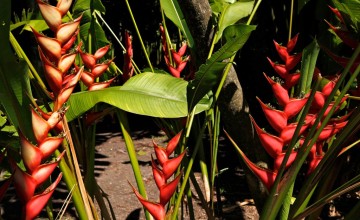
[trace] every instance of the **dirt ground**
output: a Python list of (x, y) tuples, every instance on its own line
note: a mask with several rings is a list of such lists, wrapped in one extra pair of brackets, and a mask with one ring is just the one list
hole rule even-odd
[[(144, 212), (140, 203), (137, 199), (128, 183), (128, 181), (134, 185), (136, 184), (124, 141), (120, 133), (106, 132), (97, 134), (97, 142), (98, 144), (96, 148), (97, 154), (96, 166), (97, 170), (97, 180), (99, 185), (107, 195), (110, 202), (116, 219), (145, 219)], [(149, 199), (153, 201), (158, 201), (158, 190), (154, 182), (151, 167), (151, 154), (154, 154), (152, 139), (160, 146), (165, 146), (168, 140), (163, 132), (159, 131), (135, 131), (132, 135), (142, 173), (143, 179)], [(232, 197), (232, 201), (228, 201), (224, 196), (222, 197), (223, 203), (223, 211), (221, 219), (242, 219), (247, 215), (249, 220), (257, 219), (257, 212), (250, 200), (244, 198), (244, 196), (238, 196), (239, 201), (234, 201), (237, 197), (236, 195)], [(196, 219), (200, 220), (204, 220), (208, 219), (205, 212), (201, 206), (201, 202), (193, 188), (193, 194), (195, 214)], [(202, 183), (200, 173), (196, 173), (196, 178), (202, 187)], [(184, 218), (189, 219), (188, 213), (184, 212)]]
[[(106, 195), (106, 199), (111, 207), (113, 218), (119, 220), (140, 220), (145, 219), (144, 212), (142, 206), (134, 194), (128, 182), (136, 186), (136, 183), (124, 141), (117, 124), (113, 122), (105, 122), (105, 124), (100, 125), (96, 137), (96, 148), (95, 173), (98, 184)], [(214, 200), (221, 199), (221, 202), (215, 202), (215, 207), (222, 207), (217, 215), (217, 219), (255, 220), (259, 218), (246, 186), (244, 177), (241, 170), (229, 170), (228, 167), (218, 167), (224, 170), (222, 175), (226, 179), (231, 180), (223, 182), (218, 181), (220, 197), (216, 197), (216, 192)], [(151, 154), (154, 154), (152, 139), (159, 145), (165, 147), (168, 140), (163, 132), (152, 126), (144, 125), (150, 129), (144, 130), (134, 129), (132, 135), (148, 197), (151, 201), (158, 201), (159, 192), (154, 182), (151, 167)], [(22, 210), (15, 194), (14, 189), (10, 188), (0, 205), (1, 219), (10, 220), (15, 220), (20, 218), (18, 210)], [(55, 210), (60, 210), (68, 193), (65, 184), (61, 182), (54, 193), (52, 202)], [(202, 220), (208, 219), (197, 195), (192, 187), (194, 209), (196, 220)], [(66, 213), (61, 219), (69, 220), (77, 219), (71, 202), (66, 209)], [(196, 172), (195, 177), (203, 189), (200, 173)], [(48, 219), (45, 210), (36, 220)], [(219, 158), (219, 162), (228, 160), (220, 151)], [(183, 219), (190, 219), (186, 210), (185, 210)], [(230, 174), (237, 174), (233, 176), (226, 176)], [(141, 123), (138, 127), (143, 127)], [(147, 123), (146, 120), (142, 123)]]

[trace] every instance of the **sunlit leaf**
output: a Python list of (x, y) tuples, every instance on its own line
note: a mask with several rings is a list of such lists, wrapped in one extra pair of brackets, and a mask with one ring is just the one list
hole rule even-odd
[[(68, 103), (71, 106), (67, 113), (67, 118), (70, 121), (83, 114), (98, 103), (105, 103), (119, 108), (123, 110), (137, 114), (165, 118), (175, 118), (187, 116), (186, 88), (188, 83), (184, 80), (172, 77), (168, 75), (149, 73), (142, 73), (131, 78), (122, 86), (112, 87), (102, 90), (76, 93), (71, 96)], [(211, 100), (207, 96), (198, 104), (197, 113), (205, 110), (209, 108)]]
[(240, 1), (232, 4), (228, 4), (226, 5), (221, 13), (221, 16), (219, 20), (218, 27), (218, 33), (217, 31), (215, 42), (218, 42), (221, 38), (223, 34), (223, 31), (229, 26), (234, 24), (241, 19), (248, 16), (251, 12), (254, 4), (254, 1), (246, 1), (242, 2)]

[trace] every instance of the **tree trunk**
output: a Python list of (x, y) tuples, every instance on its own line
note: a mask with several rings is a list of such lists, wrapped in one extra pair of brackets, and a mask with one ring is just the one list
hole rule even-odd
[[(266, 161), (267, 158), (260, 144), (249, 117), (249, 107), (243, 95), (243, 92), (235, 69), (232, 67), (228, 74), (227, 78), (218, 101), (219, 108), (222, 116), (222, 121), (226, 130), (235, 141), (244, 151), (249, 158), (253, 161)], [(195, 42), (195, 47), (192, 51), (192, 57), (196, 56), (196, 61), (197, 67), (206, 61), (212, 38), (213, 33), (211, 20), (212, 12), (208, 0), (181, 0), (179, 3)], [(247, 179), (248, 185), (255, 201), (258, 211), (260, 211), (265, 199), (266, 193), (264, 188), (257, 178), (252, 173), (247, 167), (243, 165)]]

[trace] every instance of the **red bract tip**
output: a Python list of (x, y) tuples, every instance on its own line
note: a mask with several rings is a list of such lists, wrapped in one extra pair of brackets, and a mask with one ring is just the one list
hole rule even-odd
[(46, 36), (39, 33), (34, 29), (32, 27), (32, 30), (37, 41), (40, 47), (43, 52), (48, 58), (51, 62), (57, 63), (61, 56), (61, 45), (59, 41), (57, 39), (53, 38), (46, 37)]
[(183, 153), (182, 153), (178, 156), (168, 160), (162, 165), (163, 170), (162, 170), (166, 179), (170, 178), (179, 166), (186, 152), (185, 150)]
[(293, 56), (288, 56), (285, 63), (285, 66), (288, 71), (292, 70), (297, 64), (301, 61), (302, 55), (300, 52), (299, 54), (291, 55)]
[(282, 46), (279, 44), (274, 40), (274, 42), (273, 40), (276, 49), (281, 59), (282, 59), (285, 63), (287, 59), (289, 55), (289, 54), (286, 47)]
[(269, 192), (271, 188), (276, 179), (277, 173), (267, 169), (259, 167), (250, 161), (243, 152), (239, 149), (239, 152), (241, 156), (245, 163), (249, 168), (261, 181), (264, 184), (268, 190)]
[(292, 52), (292, 51), (296, 45), (298, 39), (299, 33), (295, 35), (287, 44), (287, 49), (288, 53)]
[(65, 152), (64, 150), (56, 160), (55, 162), (47, 163), (48, 164), (43, 164), (37, 167), (38, 168), (31, 173), (32, 177), (36, 180), (37, 186), (39, 186), (46, 180), (47, 180), (57, 166), (60, 160), (63, 156)]
[(285, 112), (274, 109), (271, 108), (266, 105), (258, 98), (257, 98), (267, 119), (269, 123), (276, 131), (280, 133), (287, 124), (287, 120), (288, 118)]
[[(284, 144), (288, 144), (293, 137), (294, 135), (295, 130), (298, 124), (299, 123), (292, 123), (288, 125), (287, 125), (280, 134), (280, 138), (284, 141)], [(309, 123), (306, 123), (302, 126), (301, 126), (299, 134), (300, 135), (305, 131), (308, 126)]]
[(107, 70), (109, 66), (113, 61), (113, 59), (112, 59), (108, 61), (100, 64), (96, 64), (92, 70), (91, 68), (91, 72), (95, 78), (99, 77)]
[[(37, 0), (38, 5), (41, 13), (45, 21), (49, 27), (53, 32), (56, 32), (57, 28), (61, 25), (62, 21), (62, 14), (60, 10), (58, 8), (48, 4), (43, 1), (39, 0)], [(62, 1), (65, 2), (65, 0)]]
[(281, 78), (285, 79), (288, 74), (289, 74), (286, 68), (285, 69), (285, 65), (281, 64), (274, 63), (270, 58), (267, 58), (270, 64), (275, 71)]
[(166, 213), (164, 208), (161, 204), (148, 201), (142, 197), (134, 187), (129, 183), (131, 186), (136, 196), (140, 202), (149, 212), (156, 220), (165, 220)]
[(153, 158), (151, 158), (151, 162), (153, 174), (155, 182), (159, 190), (163, 185), (167, 184), (166, 183), (166, 180), (164, 175), (162, 171), (159, 169), (155, 163)]
[(64, 16), (68, 11), (72, 3), (72, 0), (59, 0), (56, 6), (61, 13), (62, 16)]
[(184, 56), (187, 48), (187, 43), (185, 42), (183, 42), (182, 45), (178, 51), (178, 53), (181, 57)]
[(31, 220), (35, 218), (41, 211), (43, 208), (47, 203), (50, 198), (56, 187), (60, 181), (62, 177), (62, 174), (60, 173), (56, 180), (42, 193), (31, 198), (26, 204), (25, 209), (25, 213), (23, 213), (23, 217), (24, 215), (26, 220)]
[(306, 98), (298, 99), (290, 99), (286, 106), (285, 105), (284, 111), (288, 118), (288, 119), (292, 118), (298, 114), (304, 106), (306, 103), (308, 99), (308, 97), (304, 97)]
[(179, 142), (182, 132), (181, 130), (180, 132), (173, 137), (168, 143), (166, 148), (166, 152), (167, 156), (170, 156), (176, 148)]
[(180, 71), (179, 71), (173, 67), (172, 66), (168, 66), (170, 72), (174, 77), (179, 78), (180, 78)]
[(168, 156), (165, 149), (157, 145), (153, 139), (154, 150), (156, 155), (156, 157), (160, 165), (163, 166), (166, 161), (168, 160)]
[(171, 51), (173, 60), (174, 60), (176, 65), (178, 65), (182, 62), (182, 58), (173, 48)]
[(174, 180), (169, 183), (164, 185), (159, 189), (160, 191), (160, 204), (164, 206), (166, 205), (166, 204), (170, 199), (174, 193), (176, 189), (181, 177), (181, 172)]
[(115, 80), (116, 77), (115, 77), (111, 79), (103, 82), (94, 83), (88, 87), (88, 91), (91, 91), (103, 89), (109, 87), (111, 83)]
[(336, 16), (340, 21), (341, 23), (345, 23), (343, 18), (339, 10), (335, 8), (332, 8), (332, 7), (328, 5), (328, 6), (331, 10)]
[(51, 128), (47, 121), (46, 121), (38, 114), (37, 114), (33, 108), (31, 108), (32, 118), (32, 130), (33, 128), (34, 135), (37, 141), (37, 143), (41, 143), (48, 135), (49, 132)]
[(110, 49), (110, 45), (106, 45), (106, 46), (100, 48), (96, 51), (94, 55), (93, 55), (96, 60), (98, 60), (104, 56), (108, 51)]
[(63, 141), (65, 139), (62, 137), (48, 137), (44, 139), (42, 143), (40, 143), (38, 147), (42, 153), (43, 157), (43, 158), (47, 158), (51, 155), (53, 154), (53, 153), (59, 146)]
[[(275, 160), (274, 163), (274, 171), (278, 171), (279, 170), (284, 158), (285, 154), (286, 153), (281, 153), (283, 154), (278, 155)], [(290, 155), (290, 156), (287, 161), (285, 168), (286, 169), (293, 163), (296, 157), (297, 153), (298, 152), (292, 152)]]
[(76, 53), (69, 53), (71, 54), (66, 54), (62, 56), (61, 57), (58, 63), (58, 68), (63, 74), (67, 72), (70, 68), (74, 62), (76, 57)]
[(29, 201), (34, 194), (37, 183), (35, 179), (30, 175), (22, 170), (15, 164), (15, 171), (13, 175), (14, 177), (14, 185), (17, 193), (22, 202), (25, 203)]
[(252, 116), (250, 116), (251, 119), (254, 125), (256, 131), (259, 137), (261, 143), (264, 148), (267, 152), (272, 158), (276, 158), (278, 155), (282, 153), (283, 145), (284, 145), (283, 140), (276, 136), (269, 134), (260, 128), (256, 123)]
[(23, 135), (20, 131), (19, 136), (20, 136), (21, 150), (21, 155), (23, 159), (24, 164), (29, 171), (32, 172), (39, 166), (43, 158), (43, 155), (40, 149), (34, 145), (29, 142)]
[(82, 16), (83, 15), (81, 15), (73, 21), (61, 24), (58, 28), (56, 32), (56, 39), (62, 44), (60, 45), (65, 45), (76, 33), (80, 24), (80, 23)]
[(284, 107), (289, 101), (289, 98), (288, 91), (278, 83), (273, 80), (264, 73), (263, 73), (265, 77), (271, 86), (275, 97), (277, 100), (280, 106)]

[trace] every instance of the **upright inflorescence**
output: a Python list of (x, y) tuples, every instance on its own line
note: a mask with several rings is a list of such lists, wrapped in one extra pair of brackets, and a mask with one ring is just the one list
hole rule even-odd
[(177, 51), (170, 47), (169, 46), (166, 39), (166, 35), (164, 27), (160, 24), (161, 39), (162, 43), (162, 47), (164, 54), (164, 58), (167, 66), (170, 72), (174, 77), (179, 78), (181, 73), (184, 69), (186, 67), (187, 63), (190, 59), (190, 56), (185, 55), (187, 47), (187, 43), (183, 42), (179, 50)]
[(168, 180), (175, 172), (178, 168), (186, 152), (186, 150), (176, 157), (170, 158), (175, 149), (178, 144), (179, 140), (181, 136), (181, 132), (180, 132), (170, 140), (166, 148), (159, 147), (154, 141), (154, 149), (158, 164), (153, 158), (152, 161), (152, 167), (154, 179), (157, 186), (160, 192), (159, 195), (159, 202), (151, 202), (146, 199), (138, 193), (134, 187), (133, 188), (134, 193), (142, 204), (156, 220), (164, 220), (166, 216), (166, 211), (165, 207), (175, 191), (180, 180), (181, 174), (180, 172), (173, 180), (169, 182)]
[[(110, 45), (108, 45), (98, 49), (94, 54), (85, 53), (81, 48), (82, 44), (78, 44), (80, 45), (76, 48), (79, 52), (81, 58), (86, 68), (83, 72), (81, 76), (81, 81), (88, 87), (88, 91), (98, 90), (100, 89), (107, 88), (113, 82), (116, 77), (113, 78), (104, 82), (97, 82), (97, 79), (102, 75), (103, 75), (113, 61), (114, 60), (107, 60), (99, 64), (99, 60), (105, 56), (105, 55), (108, 51), (110, 47)], [(80, 69), (80, 68), (76, 66), (76, 69)]]
[(64, 140), (62, 119), (67, 109), (64, 104), (69, 98), (81, 76), (83, 68), (74, 73), (71, 68), (75, 61), (76, 53), (71, 50), (76, 39), (80, 23), (81, 16), (72, 21), (65, 23), (62, 22), (62, 18), (68, 11), (72, 3), (72, 0), (59, 0), (55, 7), (41, 0), (37, 0), (42, 15), (50, 30), (54, 32), (54, 37), (49, 37), (42, 34), (33, 29), (32, 30), (38, 43), (38, 48), (41, 60), (43, 64), (45, 78), (51, 91), (49, 93), (54, 102), (52, 111), (44, 112), (36, 105), (36, 110), (31, 107), (32, 123), (32, 128), (35, 139), (35, 143), (33, 143), (20, 132), (21, 154), (25, 169), (20, 168), (13, 160), (11, 163), (14, 170), (13, 178), (16, 191), (24, 205), (22, 215), (22, 219), (34, 219), (41, 211), (48, 201), (57, 185), (61, 181), (62, 174), (59, 174), (55, 181), (41, 193), (37, 190), (44, 182), (48, 180), (53, 171), (57, 166), (64, 153), (63, 151), (54, 161), (49, 158)]
[[(262, 145), (266, 151), (274, 160), (272, 170), (259, 167), (253, 163), (242, 153), (243, 158), (249, 167), (259, 178), (270, 191), (282, 163), (289, 144), (293, 137), (297, 126), (301, 126), (299, 132), (299, 136), (298, 147), (301, 148), (305, 138), (310, 128), (314, 126), (320, 127), (321, 122), (315, 126), (315, 121), (319, 112), (323, 107), (326, 100), (336, 84), (336, 76), (332, 81), (322, 77), (319, 70), (315, 68), (313, 80), (322, 80), (322, 85), (320, 91), (316, 91), (314, 99), (311, 104), (310, 111), (305, 117), (305, 121), (300, 124), (295, 119), (307, 102), (310, 92), (298, 98), (294, 98), (289, 95), (289, 90), (298, 83), (301, 72), (291, 73), (292, 69), (300, 62), (301, 54), (290, 55), (297, 42), (298, 34), (290, 40), (286, 47), (280, 45), (274, 41), (275, 47), (280, 57), (285, 64), (279, 64), (275, 63), (268, 58), (270, 64), (278, 75), (283, 79), (283, 84), (264, 74), (271, 87), (280, 109), (277, 109), (264, 103), (258, 98), (258, 100), (268, 122), (277, 134), (273, 135), (260, 128), (252, 117), (251, 118)], [(325, 152), (323, 148), (326, 143), (347, 124), (348, 114), (340, 118), (331, 119), (324, 128), (317, 139), (316, 143), (312, 147), (308, 157), (308, 169), (307, 174), (310, 174), (316, 167), (323, 157)], [(297, 155), (296, 149), (292, 149), (290, 156), (284, 168), (288, 168), (294, 161)], [(328, 114), (335, 101), (333, 101), (326, 110), (323, 118)], [(340, 101), (345, 102), (346, 97)]]

